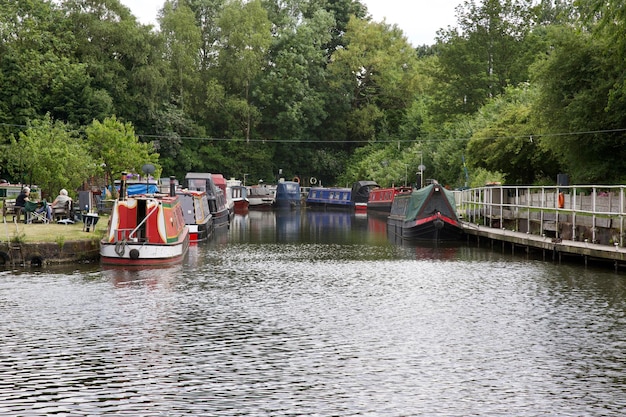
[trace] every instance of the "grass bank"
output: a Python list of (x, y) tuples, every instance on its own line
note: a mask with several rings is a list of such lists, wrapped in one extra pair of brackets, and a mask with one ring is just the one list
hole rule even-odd
[(98, 240), (103, 236), (108, 221), (108, 217), (100, 218), (95, 230), (88, 232), (83, 231), (83, 222), (67, 225), (54, 223), (46, 224), (33, 223), (33, 224), (16, 223), (6, 220), (0, 227), (0, 242), (6, 242), (10, 241), (24, 243), (46, 243), (63, 241)]

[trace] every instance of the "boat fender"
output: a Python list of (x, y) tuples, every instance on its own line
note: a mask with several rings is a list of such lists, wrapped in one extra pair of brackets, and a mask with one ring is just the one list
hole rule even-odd
[(4, 265), (9, 263), (10, 261), (10, 257), (6, 252), (0, 251), (0, 265)]
[(300, 181), (300, 178), (297, 176), (295, 176), (292, 180), (292, 181), (298, 183), (299, 185)]
[(35, 255), (35, 256), (30, 257), (29, 262), (30, 265), (33, 266), (41, 267), (43, 265), (44, 261), (42, 257), (40, 256)]
[(563, 192), (560, 192), (558, 195), (558, 208), (564, 208), (564, 196)]
[(138, 259), (140, 254), (139, 250), (137, 249), (131, 249), (129, 253), (130, 258), (133, 259)]
[(125, 247), (126, 243), (123, 239), (122, 241), (118, 241), (115, 245), (115, 252), (118, 256), (122, 257), (123, 256), (125, 252)]
[(314, 185), (317, 184), (317, 179), (315, 177), (311, 177), (310, 180), (310, 184)]

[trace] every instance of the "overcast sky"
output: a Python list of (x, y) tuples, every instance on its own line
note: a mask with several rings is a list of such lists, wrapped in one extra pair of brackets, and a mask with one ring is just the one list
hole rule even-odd
[[(361, 0), (367, 7), (374, 20), (379, 22), (385, 19), (388, 24), (396, 24), (403, 30), (409, 41), (415, 46), (426, 44), (433, 44), (437, 30), (451, 26), (456, 26), (455, 7), (463, 0)], [(127, 5), (142, 24), (155, 24), (157, 12), (164, 5), (164, 0), (121, 0), (122, 4)]]

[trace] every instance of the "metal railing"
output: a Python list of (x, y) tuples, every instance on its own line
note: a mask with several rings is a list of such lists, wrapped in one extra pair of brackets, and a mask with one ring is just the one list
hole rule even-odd
[(528, 222), (525, 229), (531, 231), (531, 222), (538, 222), (542, 235), (545, 227), (554, 232), (558, 238), (560, 229), (559, 223), (570, 223), (572, 240), (577, 240), (578, 225), (590, 228), (592, 242), (596, 242), (596, 231), (601, 227), (619, 231), (619, 245), (624, 246), (624, 216), (626, 216), (626, 185), (577, 185), (575, 186), (491, 186), (469, 189), (455, 192), (458, 213), (468, 222), (493, 227), (500, 227), (505, 219)]

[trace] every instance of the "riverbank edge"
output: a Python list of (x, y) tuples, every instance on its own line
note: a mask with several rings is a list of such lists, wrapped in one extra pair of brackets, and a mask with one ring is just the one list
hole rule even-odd
[(62, 242), (4, 242), (0, 243), (0, 265), (29, 266), (39, 266), (99, 261), (99, 250), (100, 244), (98, 240), (91, 237), (85, 239)]

